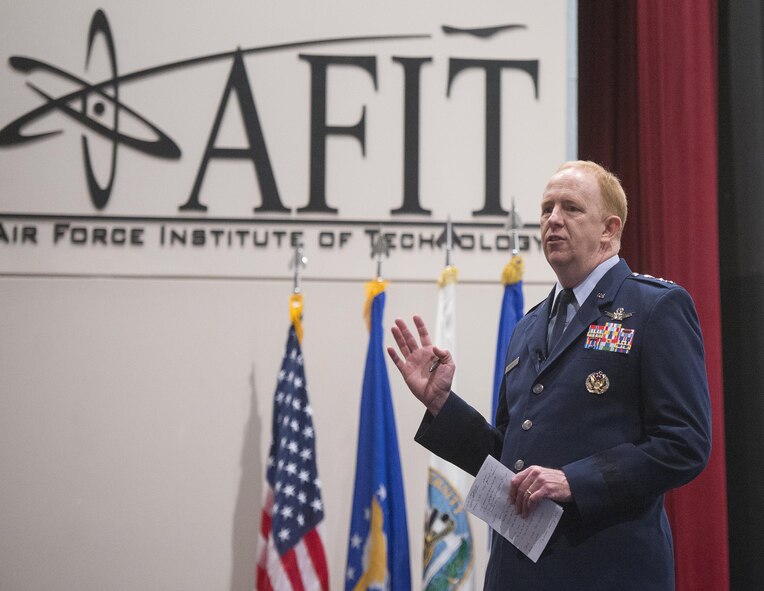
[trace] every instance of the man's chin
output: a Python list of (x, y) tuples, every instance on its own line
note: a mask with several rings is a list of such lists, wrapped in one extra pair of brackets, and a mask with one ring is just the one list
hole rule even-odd
[(570, 260), (569, 254), (559, 249), (551, 248), (551, 249), (547, 247), (544, 251), (545, 257), (549, 265), (555, 268), (559, 266), (565, 266)]
[(559, 280), (559, 278), (567, 275), (571, 268), (572, 261), (570, 256), (566, 253), (553, 252), (546, 255), (548, 263)]

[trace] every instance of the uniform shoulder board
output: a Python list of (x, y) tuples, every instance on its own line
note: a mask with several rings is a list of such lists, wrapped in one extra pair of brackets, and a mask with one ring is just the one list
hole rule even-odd
[(630, 277), (637, 280), (664, 287), (676, 286), (677, 284), (673, 281), (662, 278), (657, 278), (653, 276), (648, 274), (644, 274), (633, 272)]

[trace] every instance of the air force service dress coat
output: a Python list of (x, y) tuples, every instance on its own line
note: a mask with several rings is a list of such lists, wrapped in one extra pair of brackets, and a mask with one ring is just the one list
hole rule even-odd
[[(485, 582), (485, 590), (642, 591), (674, 589), (672, 536), (664, 509), (664, 493), (691, 480), (703, 470), (710, 452), (710, 408), (702, 338), (694, 305), (687, 291), (673, 283), (633, 273), (622, 259), (603, 277), (575, 315), (556, 347), (546, 354), (546, 336), (553, 295), (528, 313), (516, 326), (508, 348), (495, 429), (479, 413), (452, 392), (436, 418), (427, 412), (416, 435), (417, 442), (474, 475), (490, 453), (515, 472), (534, 464), (564, 470), (574, 501), (562, 504), (565, 512), (549, 544), (535, 564), (495, 531)], [(598, 336), (597, 326), (625, 332), (620, 351)]]

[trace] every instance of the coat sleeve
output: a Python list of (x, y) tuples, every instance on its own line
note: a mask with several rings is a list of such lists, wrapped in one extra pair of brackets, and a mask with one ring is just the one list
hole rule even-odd
[[(508, 418), (506, 404), (500, 404), (497, 413), (497, 427), (493, 427), (481, 414), (452, 391), (436, 417), (427, 411), (415, 436), (415, 441), (440, 457), (454, 464), (474, 476), (478, 472), (488, 454), (500, 459)], [(503, 380), (500, 392), (505, 389)]]
[(643, 338), (639, 373), (640, 401), (643, 420), (642, 437), (638, 442), (621, 444), (564, 466), (574, 501), (583, 519), (592, 520), (643, 507), (667, 491), (687, 483), (702, 471), (708, 460), (711, 444), (710, 405), (702, 337), (694, 305), (688, 293), (683, 288), (671, 287), (659, 296), (647, 314), (647, 319), (642, 328)]

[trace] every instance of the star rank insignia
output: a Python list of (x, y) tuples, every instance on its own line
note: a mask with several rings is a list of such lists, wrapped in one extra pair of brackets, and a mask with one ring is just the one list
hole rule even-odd
[(618, 308), (615, 312), (605, 311), (604, 314), (613, 320), (618, 321), (622, 321), (634, 315), (634, 312), (625, 312), (624, 308)]

